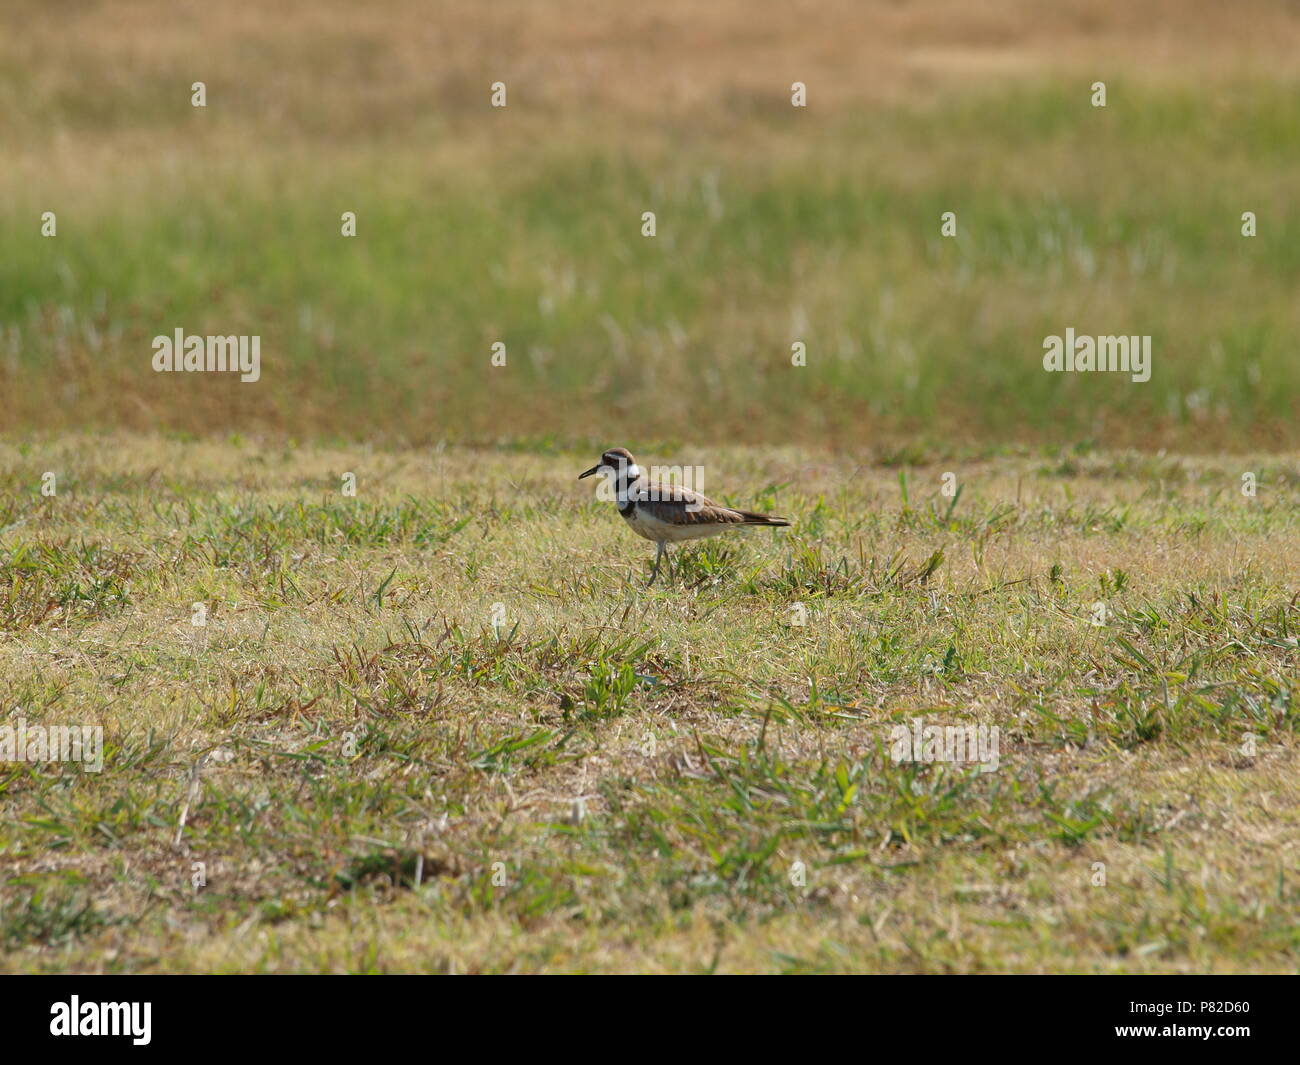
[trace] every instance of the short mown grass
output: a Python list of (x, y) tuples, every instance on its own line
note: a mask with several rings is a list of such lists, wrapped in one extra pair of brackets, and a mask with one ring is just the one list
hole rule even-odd
[[(375, 451), (120, 436), (29, 443), (0, 449), (0, 689), (4, 722), (103, 725), (104, 771), (93, 775), (72, 764), (0, 763), (3, 965), (11, 970), (592, 971), (1271, 971), (1296, 968), (1297, 666), (1300, 661), (1295, 456), (1218, 461), (1077, 450), (959, 458), (737, 449), (644, 453), (646, 460), (700, 463), (736, 502), (762, 500), (793, 519), (793, 528), (677, 549), (674, 570), (645, 588), (653, 551), (574, 478), (591, 456), (525, 450)], [(999, 768), (892, 760), (889, 729), (914, 721), (999, 727)], [(1254, 499), (1239, 492), (1245, 471), (1259, 478)], [(59, 471), (55, 496), (39, 491), (48, 470)], [(342, 494), (343, 472), (356, 474), (357, 496)]]

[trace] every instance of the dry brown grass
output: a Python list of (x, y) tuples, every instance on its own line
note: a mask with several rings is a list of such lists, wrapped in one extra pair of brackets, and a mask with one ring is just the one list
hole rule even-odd
[[(0, 122), (21, 135), (19, 154), (73, 137), (80, 153), (102, 140), (157, 145), (159, 108), (177, 122), (186, 111), (160, 103), (164, 85), (202, 80), (229, 105), (211, 128), (258, 137), (438, 138), (440, 116), (480, 112), (491, 80), (509, 82), (518, 113), (570, 118), (581, 124), (694, 122), (733, 111), (741, 99), (761, 108), (784, 99), (793, 80), (806, 82), (818, 111), (897, 102), (1001, 78), (1059, 76), (1063, 71), (1136, 80), (1261, 74), (1288, 81), (1300, 74), (1300, 19), (1283, 0), (1128, 3), (1124, 0), (1082, 0), (1046, 5), (1035, 0), (900, 2), (720, 2), (703, 6), (683, 0), (632, 5), (576, 2), (444, 0), (436, 5), (402, 0), (364, 6), (342, 0), (220, 4), (150, 0), (92, 3), (17, 0), (5, 6), (0, 61), (31, 77), (2, 104)], [(173, 131), (188, 143), (212, 133), (179, 126)]]

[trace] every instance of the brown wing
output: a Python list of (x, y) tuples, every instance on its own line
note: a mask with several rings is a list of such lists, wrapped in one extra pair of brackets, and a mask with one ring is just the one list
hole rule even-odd
[(637, 498), (638, 507), (654, 518), (668, 524), (687, 526), (700, 525), (735, 524), (788, 525), (784, 519), (727, 508), (694, 491), (678, 485), (652, 483), (647, 486)]

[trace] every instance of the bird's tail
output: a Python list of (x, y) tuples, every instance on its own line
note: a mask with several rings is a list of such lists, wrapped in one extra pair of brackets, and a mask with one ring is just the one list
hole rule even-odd
[(742, 524), (777, 527), (787, 527), (791, 525), (789, 521), (783, 518), (745, 511), (738, 511), (743, 520)]

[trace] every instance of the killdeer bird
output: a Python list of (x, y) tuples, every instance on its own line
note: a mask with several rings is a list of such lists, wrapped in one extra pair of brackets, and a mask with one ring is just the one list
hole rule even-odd
[(645, 478), (630, 451), (620, 447), (605, 451), (596, 465), (579, 475), (579, 480), (599, 473), (607, 477), (621, 516), (636, 533), (656, 543), (657, 549), (654, 567), (648, 584), (653, 584), (668, 543), (711, 537), (733, 528), (745, 526), (787, 527), (790, 523), (782, 518), (725, 507), (692, 490), (678, 485), (654, 483)]

